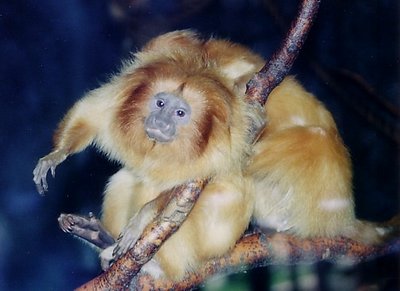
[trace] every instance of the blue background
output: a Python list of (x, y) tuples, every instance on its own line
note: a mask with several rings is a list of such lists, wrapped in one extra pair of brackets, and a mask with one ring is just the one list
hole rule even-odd
[[(277, 49), (284, 33), (264, 3), (272, 1), (219, 0), (209, 1), (192, 1), (193, 6), (204, 2), (204, 6), (192, 12), (182, 8), (182, 0), (163, 1), (159, 0), (135, 1), (144, 5), (140, 7), (134, 6), (124, 20), (109, 11), (111, 1), (87, 0), (0, 1), (0, 187), (0, 290), (70, 290), (85, 282), (100, 272), (96, 253), (85, 245), (61, 232), (56, 219), (61, 212), (86, 213), (99, 213), (103, 189), (108, 177), (118, 169), (118, 165), (111, 163), (92, 149), (70, 158), (57, 169), (56, 179), (49, 178), (50, 190), (44, 198), (38, 195), (32, 181), (32, 171), (38, 159), (51, 150), (53, 132), (58, 122), (74, 102), (91, 89), (106, 81), (119, 68), (121, 61), (151, 37), (174, 29), (193, 28), (207, 35), (215, 35), (245, 44), (267, 58)], [(354, 165), (354, 186), (357, 213), (361, 218), (381, 221), (389, 218), (398, 212), (399, 196), (398, 116), (392, 114), (347, 78), (340, 74), (340, 70), (347, 70), (361, 75), (385, 101), (399, 108), (399, 9), (397, 0), (324, 0), (319, 16), (306, 45), (293, 70), (306, 87), (320, 98), (333, 113), (352, 156)], [(390, 289), (398, 285), (398, 263), (396, 257), (387, 257), (353, 268), (351, 275), (357, 276), (361, 284), (378, 284)], [(290, 22), (297, 8), (298, 1), (276, 1), (283, 21)], [(331, 80), (323, 79), (317, 68), (322, 68), (332, 76)], [(333, 81), (337, 82), (341, 90), (332, 89)], [(253, 279), (253, 290), (262, 290)]]

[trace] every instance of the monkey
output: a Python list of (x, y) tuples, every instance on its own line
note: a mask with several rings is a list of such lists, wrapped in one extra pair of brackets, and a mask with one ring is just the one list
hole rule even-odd
[[(77, 153), (92, 143), (108, 156), (122, 164), (122, 169), (111, 177), (106, 189), (103, 203), (102, 222), (109, 233), (115, 238), (123, 234), (118, 246), (125, 246), (125, 240), (144, 227), (162, 199), (156, 199), (160, 193), (193, 178), (211, 178), (186, 221), (174, 235), (164, 243), (155, 257), (155, 261), (166, 276), (175, 279), (182, 278), (187, 271), (196, 269), (203, 260), (226, 253), (243, 234), (250, 220), (253, 202), (242, 175), (242, 169), (250, 150), (248, 141), (249, 107), (243, 98), (245, 81), (264, 64), (262, 58), (255, 56), (240, 46), (223, 41), (203, 41), (191, 31), (180, 31), (161, 36), (152, 41), (134, 56), (134, 60), (126, 62), (120, 73), (103, 86), (90, 92), (73, 106), (62, 121), (55, 134), (55, 147), (51, 153), (40, 160), (34, 172), (34, 180), (41, 194), (47, 190), (46, 175), (49, 170), (54, 173), (55, 167), (72, 154)], [(230, 54), (242, 55), (238, 60), (225, 56), (218, 57), (219, 45), (222, 49), (230, 48)], [(130, 218), (137, 222), (129, 224)]]
[[(77, 153), (92, 144), (109, 157), (121, 163), (121, 169), (110, 178), (104, 193), (101, 222), (116, 242), (101, 253), (101, 263), (104, 270), (133, 245), (145, 227), (165, 205), (167, 190), (194, 178), (206, 178), (210, 180), (186, 220), (142, 269), (155, 277), (165, 276), (173, 280), (179, 280), (211, 258), (223, 255), (231, 249), (251, 223), (267, 228), (289, 232), (302, 237), (335, 236), (342, 235), (368, 243), (378, 243), (386, 229), (355, 219), (352, 189), (352, 173), (350, 155), (341, 138), (332, 115), (316, 97), (307, 91), (292, 77), (287, 77), (271, 92), (264, 109), (256, 108), (245, 101), (246, 82), (266, 64), (263, 58), (241, 45), (220, 39), (203, 39), (191, 29), (167, 33), (152, 39), (123, 66), (120, 72), (107, 83), (89, 92), (70, 109), (56, 130), (53, 151), (39, 160), (34, 172), (34, 181), (40, 194), (48, 190), (46, 179), (49, 170), (54, 176), (56, 167), (70, 155)], [(254, 123), (266, 125), (254, 144), (248, 139)]]
[(278, 231), (287, 231), (301, 237), (325, 237), (344, 236), (369, 244), (377, 244), (381, 242), (390, 229), (368, 222), (357, 220), (355, 215), (352, 182), (352, 168), (350, 155), (341, 138), (334, 120), (331, 114), (322, 103), (309, 93), (292, 77), (287, 77), (270, 94), (265, 105), (265, 112), (267, 124), (257, 143), (253, 146), (254, 154), (246, 170), (246, 176), (252, 176), (256, 203), (254, 208), (253, 219), (255, 224), (268, 229), (272, 228)]

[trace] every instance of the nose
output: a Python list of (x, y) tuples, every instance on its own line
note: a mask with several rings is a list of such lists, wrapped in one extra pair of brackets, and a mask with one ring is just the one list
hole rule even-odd
[(168, 130), (170, 127), (170, 122), (169, 122), (163, 118), (156, 118), (154, 122), (156, 127), (161, 130)]

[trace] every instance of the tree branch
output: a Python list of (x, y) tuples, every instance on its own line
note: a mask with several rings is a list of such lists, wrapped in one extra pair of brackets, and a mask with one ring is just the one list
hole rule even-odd
[[(198, 180), (185, 184), (175, 189), (171, 200), (166, 206), (165, 210), (169, 215), (171, 210), (180, 217), (179, 219), (171, 218), (175, 216), (159, 215), (156, 220), (147, 227), (142, 235), (133, 248), (128, 251), (124, 256), (119, 259), (105, 272), (91, 281), (77, 289), (80, 290), (119, 290), (126, 289), (143, 264), (150, 260), (161, 245), (163, 241), (175, 232), (193, 207), (200, 193), (207, 183), (207, 180)], [(300, 11), (289, 32), (281, 48), (266, 65), (263, 69), (253, 77), (248, 84), (247, 89), (247, 100), (252, 103), (257, 103), (264, 105), (269, 94), (283, 79), (287, 75), (303, 44), (310, 29), (319, 6), (320, 0), (303, 0)], [(182, 209), (178, 210), (181, 204), (185, 206)], [(259, 134), (254, 134), (255, 138)]]
[(171, 190), (170, 199), (163, 211), (158, 215), (154, 221), (147, 226), (133, 248), (128, 251), (124, 256), (119, 259), (105, 272), (76, 290), (123, 290), (127, 289), (134, 276), (136, 275), (144, 264), (149, 261), (166, 239), (176, 231), (186, 218), (206, 184), (209, 180), (198, 179), (177, 187)]
[(246, 235), (239, 241), (231, 252), (222, 257), (210, 261), (195, 273), (178, 282), (174, 282), (166, 279), (155, 279), (144, 273), (139, 273), (132, 283), (131, 289), (136, 290), (187, 290), (195, 287), (200, 284), (213, 275), (218, 274), (225, 274), (241, 272), (247, 270), (257, 267), (276, 264), (286, 264), (309, 263), (318, 262), (322, 260), (337, 262), (344, 260), (357, 263), (380, 256), (400, 252), (400, 237), (384, 246), (370, 246), (342, 237), (329, 239), (327, 238), (301, 239), (286, 233), (274, 233), (268, 234), (257, 232), (255, 233)]
[[(362, 102), (352, 94), (344, 86), (338, 77), (344, 77), (353, 82), (361, 91), (361, 97), (368, 97), (398, 121), (400, 114), (400, 110), (396, 105), (379, 95), (373, 87), (364, 80), (361, 76), (347, 70), (341, 69), (335, 70), (331, 70), (322, 65), (312, 56), (306, 53), (305, 57), (308, 61), (309, 65), (319, 79), (327, 86), (345, 103), (360, 116), (373, 126), (380, 132), (398, 144), (400, 144), (400, 131), (398, 127), (378, 115), (375, 108), (375, 110), (369, 109), (364, 100)], [(288, 27), (288, 24), (282, 15), (278, 10), (276, 0), (269, 0), (264, 2), (269, 13), (276, 21), (277, 25), (282, 31), (286, 31)]]
[(264, 105), (270, 92), (278, 85), (289, 72), (303, 45), (309, 32), (318, 11), (320, 0), (313, 0), (311, 1), (303, 0), (297, 18), (293, 23), (280, 49), (262, 69), (251, 79), (247, 85), (247, 100), (250, 102), (258, 102), (263, 105)]

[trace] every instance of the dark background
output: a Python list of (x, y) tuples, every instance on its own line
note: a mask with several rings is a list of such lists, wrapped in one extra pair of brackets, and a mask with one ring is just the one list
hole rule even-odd
[[(108, 177), (119, 168), (91, 149), (70, 158), (57, 168), (56, 179), (49, 178), (50, 190), (44, 198), (38, 195), (32, 181), (32, 171), (38, 159), (50, 151), (53, 130), (71, 105), (89, 90), (104, 82), (120, 67), (121, 61), (151, 37), (173, 29), (193, 28), (207, 35), (215, 35), (246, 44), (267, 58), (277, 49), (284, 33), (283, 25), (294, 17), (299, 1), (193, 0), (141, 0), (133, 1), (129, 9), (120, 1), (78, 0), (4, 1), (0, 2), (0, 176), (0, 290), (70, 290), (99, 274), (99, 266), (96, 253), (85, 245), (63, 233), (58, 229), (57, 218), (61, 212), (86, 213), (99, 213), (103, 189)], [(304, 49), (292, 71), (303, 84), (323, 101), (333, 113), (344, 139), (352, 155), (354, 166), (354, 188), (357, 214), (362, 218), (381, 221), (389, 218), (399, 211), (399, 129), (399, 80), (399, 6), (397, 0), (324, 0), (322, 4), (320, 14)], [(321, 290), (333, 290), (328, 275), (333, 273), (349, 281), (348, 290), (374, 285), (379, 290), (396, 290), (399, 286), (398, 256), (387, 256), (357, 266), (343, 265), (339, 268), (324, 262), (313, 266)], [(240, 290), (263, 290), (273, 279), (276, 267), (226, 279), (245, 288)], [(302, 289), (297, 280), (293, 280), (288, 290)], [(289, 267), (289, 278), (296, 278), (298, 271)], [(368, 86), (361, 86), (355, 80), (360, 77)]]

